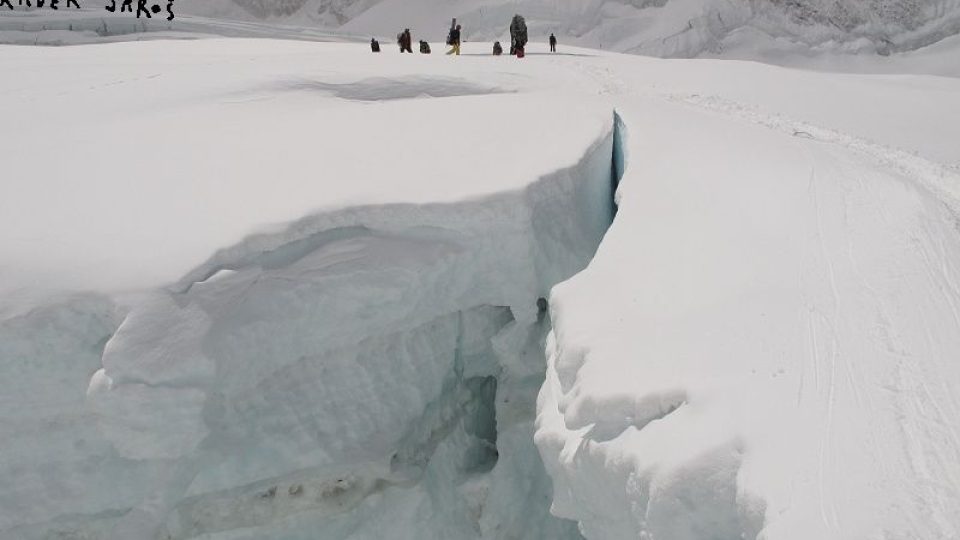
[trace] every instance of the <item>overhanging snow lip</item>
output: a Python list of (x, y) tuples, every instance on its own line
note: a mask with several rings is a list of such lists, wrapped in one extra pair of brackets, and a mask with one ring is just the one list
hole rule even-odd
[[(464, 210), (480, 212), (492, 205), (518, 204), (531, 190), (548, 183), (553, 179), (573, 172), (602, 145), (610, 138), (614, 146), (611, 168), (611, 217), (616, 213), (616, 188), (625, 169), (625, 154), (618, 161), (616, 149), (624, 133), (623, 123), (616, 111), (611, 109), (613, 120), (581, 153), (580, 157), (558, 169), (544, 173), (526, 185), (508, 190), (465, 198), (461, 200), (430, 203), (414, 203), (402, 202), (358, 205), (316, 212), (288, 223), (276, 226), (270, 231), (251, 234), (235, 244), (220, 249), (204, 262), (167, 287), (172, 292), (180, 294), (188, 292), (194, 284), (205, 282), (222, 270), (235, 270), (255, 263), (258, 259), (297, 243), (310, 243), (312, 237), (343, 229), (356, 229), (385, 234), (404, 234), (414, 229), (431, 229), (442, 238), (456, 238), (457, 233), (444, 225), (450, 221), (460, 222)], [(406, 219), (411, 215), (419, 216), (415, 220)]]

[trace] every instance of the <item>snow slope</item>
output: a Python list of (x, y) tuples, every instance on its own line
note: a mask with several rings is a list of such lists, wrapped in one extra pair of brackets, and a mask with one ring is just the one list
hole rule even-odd
[[(943, 133), (932, 109), (926, 121), (915, 115), (918, 101), (955, 115), (960, 93), (953, 80), (822, 75), (727, 64), (696, 84), (698, 93), (672, 93), (702, 76), (689, 72), (678, 82), (662, 63), (656, 74), (611, 68), (601, 74), (626, 126), (626, 172), (618, 194), (619, 214), (591, 266), (552, 294), (554, 333), (548, 345), (548, 380), (540, 396), (537, 441), (556, 483), (555, 513), (578, 520), (589, 538), (955, 538), (960, 536), (960, 479), (957, 410), (957, 333), (960, 175), (956, 133)], [(673, 94), (671, 101), (626, 98), (649, 77)]]
[[(956, 54), (955, 41), (960, 30), (960, 3), (956, 0), (789, 0), (590, 0), (455, 0), (178, 0), (175, 19), (139, 19), (87, 5), (83, 10), (0, 10), (0, 42), (26, 44), (62, 44), (166, 38), (188, 39), (204, 35), (260, 37), (330, 41), (364, 41), (375, 35), (388, 42), (404, 27), (412, 28), (416, 38), (442, 44), (452, 17), (459, 18), (467, 41), (509, 40), (507, 27), (514, 13), (526, 15), (532, 40), (544, 42), (550, 33), (556, 33), (562, 44), (662, 57), (694, 57), (756, 60), (783, 65), (849, 71), (917, 72), (956, 75), (956, 62), (924, 50), (945, 40), (955, 42), (949, 48)], [(920, 57), (934, 56), (928, 60), (915, 60)]]
[(208, 16), (262, 20), (338, 28), (352, 33), (391, 36), (405, 26), (433, 41), (442, 40), (452, 16), (463, 23), (467, 40), (505, 39), (507, 25), (514, 12), (526, 15), (533, 36), (545, 36), (555, 31), (563, 41), (581, 46), (667, 57), (721, 56), (731, 58), (777, 57), (815, 54), (822, 51), (890, 54), (917, 49), (956, 34), (960, 28), (960, 5), (954, 0), (842, 1), (800, 0), (792, 2), (729, 0), (584, 1), (580, 0), (460, 0), (454, 1), (414, 0), (182, 0), (184, 12)]
[[(7, 290), (39, 280), (42, 284), (66, 289), (123, 290), (171, 283), (218, 249), (239, 242), (253, 230), (288, 223), (290, 218), (357, 205), (442, 203), (497, 194), (523, 185), (543, 173), (544, 166), (577, 157), (597, 129), (576, 128), (596, 124), (595, 113), (560, 104), (533, 107), (521, 98), (500, 99), (489, 94), (513, 93), (509, 72), (486, 76), (487, 66), (473, 72), (420, 73), (387, 57), (363, 56), (355, 66), (338, 60), (335, 72), (329, 70), (339, 51), (358, 51), (278, 42), (251, 59), (241, 55), (258, 51), (258, 42), (213, 41), (202, 45), (186, 42), (69, 49), (53, 52), (36, 48), (11, 48), (6, 63), (23, 75), (3, 81), (6, 99), (0, 112), (18, 132), (4, 141), (3, 156), (8, 177), (0, 187), (0, 242), (15, 265), (0, 267), (0, 281)], [(550, 135), (539, 163), (518, 158), (530, 152), (503, 135), (510, 122), (519, 117)], [(463, 124), (463, 108), (478, 108), (483, 128), (471, 125), (471, 137), (439, 136)], [(514, 164), (492, 175), (485, 166), (494, 154)], [(429, 160), (415, 159), (410, 150), (429, 141)], [(113, 63), (92, 68), (89, 58), (109, 53)], [(562, 118), (551, 113), (557, 107), (572, 111)], [(446, 68), (437, 57), (423, 64)], [(378, 160), (367, 159), (372, 148), (377, 148)], [(56, 249), (37, 250), (39, 245), (57, 245)], [(460, 99), (412, 99), (429, 96)]]
[[(958, 536), (957, 385), (957, 284), (960, 129), (960, 80), (920, 75), (837, 75), (726, 61), (668, 61), (576, 49), (550, 57), (536, 44), (525, 61), (487, 56), (485, 44), (468, 44), (463, 57), (370, 55), (365, 46), (248, 39), (129, 43), (53, 49), (3, 46), (0, 67), (19, 76), (0, 80), (1, 158), (10, 172), (0, 183), (1, 314), (0, 319), (0, 538), (577, 538), (952, 538)], [(549, 315), (537, 312), (537, 298), (550, 296)], [(614, 221), (611, 183), (621, 173)]]
[(553, 292), (555, 335), (551, 344), (548, 383), (541, 395), (538, 440), (558, 485), (555, 512), (580, 521), (590, 538), (732, 538), (763, 533), (763, 538), (956, 538), (960, 532), (960, 480), (956, 388), (960, 375), (954, 360), (960, 353), (956, 319), (959, 242), (956, 212), (911, 177), (873, 158), (811, 138), (772, 132), (766, 127), (656, 103), (619, 109), (628, 126), (641, 121), (646, 127), (630, 134), (629, 171), (621, 188), (619, 217), (590, 268)]

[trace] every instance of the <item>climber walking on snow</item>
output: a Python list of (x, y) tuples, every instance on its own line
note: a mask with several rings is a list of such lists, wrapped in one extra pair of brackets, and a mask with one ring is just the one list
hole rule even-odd
[(453, 17), (450, 27), (448, 31), (448, 35), (446, 41), (446, 45), (450, 46), (451, 44), (452, 46), (452, 36), (454, 31), (457, 26), (457, 19)]
[(407, 52), (412, 53), (412, 39), (409, 27), (402, 32), (398, 36), (398, 44), (400, 47), (400, 53)]
[(511, 43), (510, 54), (515, 55), (519, 58), (524, 57), (524, 48), (528, 41), (527, 30), (524, 18), (518, 14), (513, 17), (510, 27)]
[(550, 50), (552, 53), (556, 53), (557, 39), (553, 33), (552, 32), (549, 38)]
[(451, 50), (447, 52), (448, 55), (453, 54), (460, 56), (461, 36), (461, 27), (462, 26), (458, 25), (450, 31), (449, 41), (451, 46), (452, 46)]

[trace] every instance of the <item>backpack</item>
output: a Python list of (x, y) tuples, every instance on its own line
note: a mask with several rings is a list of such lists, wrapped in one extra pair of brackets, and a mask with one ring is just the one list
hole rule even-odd
[(514, 42), (519, 47), (525, 46), (528, 40), (527, 29), (524, 17), (517, 15), (513, 19), (510, 26), (510, 32)]

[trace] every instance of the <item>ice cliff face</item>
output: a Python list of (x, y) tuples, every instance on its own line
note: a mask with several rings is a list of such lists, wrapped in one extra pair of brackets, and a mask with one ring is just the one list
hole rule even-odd
[(132, 483), (144, 480), (150, 468), (138, 468), (115, 458), (109, 443), (97, 431), (94, 414), (85, 406), (84, 382), (98, 367), (103, 348), (122, 318), (110, 298), (89, 295), (75, 297), (61, 304), (44, 307), (0, 322), (0, 358), (4, 375), (0, 379), (0, 436), (3, 440), (0, 477), (4, 479), (0, 491), (0, 538), (21, 538), (16, 526), (63, 515), (101, 512), (118, 501), (115, 480), (119, 475)]
[[(73, 313), (69, 305), (29, 317), (83, 317), (85, 332), (65, 336), (68, 351), (90, 351), (65, 377), (83, 378), (102, 351), (102, 363), (89, 384), (86, 411), (82, 394), (63, 396), (63, 403), (38, 398), (51, 412), (36, 411), (7, 425), (71, 421), (68, 445), (21, 436), (24, 450), (0, 496), (20, 513), (5, 513), (0, 529), (18, 538), (37, 539), (57, 534), (78, 538), (152, 539), (321, 538), (578, 538), (577, 525), (548, 515), (552, 489), (533, 443), (534, 398), (543, 380), (543, 346), (550, 319), (536, 306), (554, 285), (586, 266), (612, 218), (611, 163), (615, 133), (610, 123), (571, 167), (551, 172), (519, 191), (456, 204), (359, 207), (310, 217), (282, 231), (253, 237), (220, 253), (172, 287), (140, 297), (127, 312), (117, 316), (109, 302)], [(33, 358), (51, 333), (21, 335), (9, 354)], [(58, 454), (39, 459), (29, 448), (56, 448)], [(50, 351), (51, 370), (65, 361), (60, 353)], [(14, 321), (6, 332), (16, 332), (22, 323)]]

